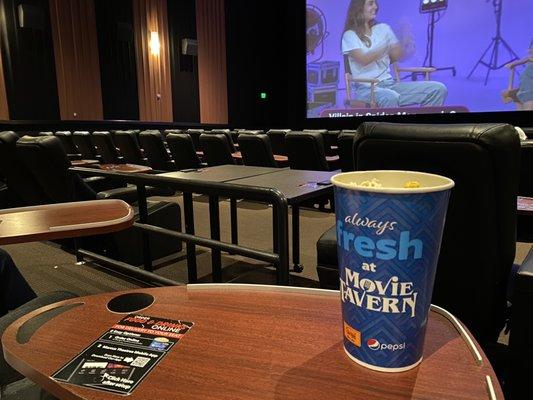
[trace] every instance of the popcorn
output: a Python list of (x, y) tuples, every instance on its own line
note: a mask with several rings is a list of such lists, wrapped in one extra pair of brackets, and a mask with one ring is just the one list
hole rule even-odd
[(352, 185), (362, 187), (375, 187), (379, 188), (383, 186), (382, 185), (380, 181), (378, 179), (374, 178), (372, 180), (368, 180), (364, 181), (359, 184), (356, 183), (358, 182), (351, 182)]
[[(350, 182), (351, 185), (358, 187), (363, 187), (380, 188), (384, 186), (382, 184), (378, 179), (374, 178), (370, 180), (368, 180), (362, 181), (362, 182), (358, 184), (357, 182)], [(403, 187), (406, 188), (411, 189), (420, 188), (421, 186), (420, 182), (416, 181), (407, 181), (404, 185)]]
[(404, 188), (420, 188), (421, 186), (420, 182), (416, 181), (409, 181), (404, 184)]

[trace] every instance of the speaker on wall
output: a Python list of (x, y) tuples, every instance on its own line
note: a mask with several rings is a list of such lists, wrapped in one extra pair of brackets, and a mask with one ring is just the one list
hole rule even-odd
[(17, 8), (18, 24), (19, 28), (40, 29), (44, 29), (44, 19), (43, 10), (39, 7), (33, 5), (25, 4), (19, 4)]
[(197, 56), (198, 52), (198, 43), (196, 39), (192, 39), (186, 38), (181, 40), (181, 46), (182, 54), (184, 55), (188, 55)]

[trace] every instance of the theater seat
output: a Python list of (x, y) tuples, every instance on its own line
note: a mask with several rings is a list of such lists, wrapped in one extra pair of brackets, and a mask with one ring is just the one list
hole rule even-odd
[[(37, 187), (44, 192), (48, 199), (47, 203), (55, 203), (112, 198), (118, 198), (128, 201), (135, 200), (137, 196), (137, 191), (135, 187), (120, 188), (97, 193), (92, 190), (77, 174), (69, 170), (70, 164), (57, 138), (53, 137), (37, 137), (25, 136), (18, 141), (16, 147), (18, 155), (37, 183)], [(142, 257), (141, 232), (134, 227), (127, 230), (105, 236), (96, 241), (82, 239), (91, 246), (91, 250), (134, 265), (139, 265), (143, 262)], [(172, 230), (181, 230), (180, 206), (173, 202), (148, 202), (148, 220), (155, 225)], [(160, 235), (150, 232), (152, 255), (154, 259), (160, 258), (181, 251), (181, 242), (167, 236)], [(153, 188), (147, 187), (147, 193), (159, 193), (161, 188)]]
[[(422, 171), (446, 176), (454, 180), (456, 185), (452, 191), (436, 276), (433, 302), (449, 310), (461, 319), (474, 334), (480, 343), (495, 342), (505, 323), (506, 313), (506, 289), (515, 253), (516, 231), (516, 198), (518, 187), (520, 148), (518, 137), (513, 127), (503, 124), (469, 125), (423, 125), (364, 123), (359, 128), (354, 140), (354, 162), (357, 170), (390, 169)], [(331, 227), (317, 243), (317, 267), (322, 287), (338, 287), (338, 276), (335, 244), (335, 230)]]

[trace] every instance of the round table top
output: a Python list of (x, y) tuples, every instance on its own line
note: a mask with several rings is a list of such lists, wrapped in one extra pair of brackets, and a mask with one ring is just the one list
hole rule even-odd
[[(130, 399), (323, 399), (491, 399), (487, 385), (487, 375), (492, 380), (495, 398), (504, 399), (491, 365), (481, 351), (482, 361), (477, 363), (471, 351), (451, 321), (436, 312), (430, 312), (423, 362), (412, 370), (400, 373), (384, 373), (372, 371), (354, 363), (345, 354), (342, 343), (342, 329), (339, 292), (272, 286), (223, 284), (219, 285), (194, 285), (137, 290), (128, 292), (147, 292), (155, 297), (154, 304), (136, 313), (149, 316), (194, 322), (194, 326), (169, 352), (130, 395)], [(15, 368), (56, 396), (63, 399), (117, 399), (114, 394), (54, 381), (49, 377), (125, 316), (110, 312), (105, 305), (119, 293), (108, 293), (61, 302), (31, 313), (12, 324), (2, 338), (6, 360)], [(26, 344), (17, 343), (17, 330), (24, 322), (57, 305), (75, 303), (83, 304), (59, 314), (39, 328)]]

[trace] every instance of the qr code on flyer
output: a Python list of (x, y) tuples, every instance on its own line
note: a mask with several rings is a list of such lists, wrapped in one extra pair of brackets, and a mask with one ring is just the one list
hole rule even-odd
[(150, 359), (146, 357), (144, 357), (138, 356), (130, 365), (133, 367), (143, 367), (148, 363)]

